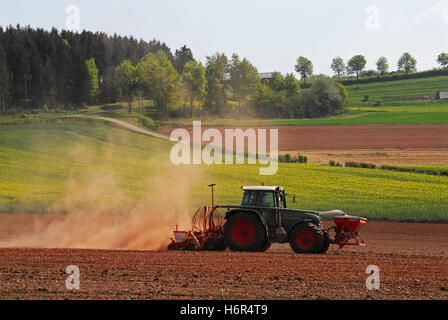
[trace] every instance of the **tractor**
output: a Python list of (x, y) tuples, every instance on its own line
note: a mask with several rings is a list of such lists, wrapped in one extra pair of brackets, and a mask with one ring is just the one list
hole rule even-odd
[[(225, 250), (227, 246), (233, 251), (241, 251), (264, 252), (274, 243), (289, 243), (292, 249), (297, 253), (325, 253), (333, 242), (341, 248), (346, 245), (363, 245), (364, 243), (358, 232), (367, 223), (365, 218), (350, 216), (339, 210), (321, 212), (317, 211), (292, 209), (287, 207), (287, 197), (291, 196), (295, 204), (295, 195), (286, 193), (281, 186), (257, 186), (241, 187), (243, 194), (241, 205), (214, 205), (213, 184), (212, 189), (212, 207), (206, 206), (199, 208), (193, 218), (193, 231), (179, 231), (176, 225), (175, 237), (167, 249), (192, 249)], [(321, 216), (334, 215), (335, 226), (324, 229)], [(330, 231), (334, 231), (334, 236), (330, 235)], [(223, 209), (227, 211), (223, 214)]]

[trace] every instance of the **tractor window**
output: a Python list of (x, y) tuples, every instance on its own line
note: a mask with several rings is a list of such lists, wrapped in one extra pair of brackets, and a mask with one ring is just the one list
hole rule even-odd
[(242, 204), (244, 206), (255, 206), (256, 198), (256, 192), (254, 191), (245, 191), (244, 194)]
[(261, 199), (261, 203), (260, 205), (264, 207), (272, 207), (270, 208), (276, 207), (275, 194), (274, 192), (262, 192), (261, 195), (262, 195)]

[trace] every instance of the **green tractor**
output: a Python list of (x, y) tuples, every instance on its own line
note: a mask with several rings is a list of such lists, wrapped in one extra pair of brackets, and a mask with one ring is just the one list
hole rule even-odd
[[(257, 186), (253, 187), (241, 187), (244, 192), (241, 205), (219, 205), (218, 208), (226, 208), (225, 217), (226, 221), (223, 228), (223, 238), (228, 247), (234, 251), (248, 251), (261, 252), (265, 251), (274, 243), (289, 243), (292, 249), (298, 253), (325, 253), (332, 242), (329, 232), (323, 228), (320, 212), (307, 210), (288, 209), (287, 205), (286, 196), (292, 196), (295, 203), (295, 196), (286, 193), (282, 187)], [(328, 214), (342, 214), (341, 210), (324, 212)]]
[[(331, 243), (342, 249), (345, 245), (353, 245), (364, 246), (364, 241), (358, 231), (364, 227), (368, 219), (349, 215), (339, 210), (321, 212), (317, 211), (291, 209), (287, 207), (286, 197), (291, 195), (295, 203), (295, 195), (287, 194), (282, 187), (255, 186), (251, 187), (241, 187), (244, 192), (241, 205), (214, 205), (213, 183), (212, 185), (212, 206), (203, 206), (198, 208), (192, 219), (192, 231), (186, 231), (178, 230), (178, 225), (174, 231), (174, 237), (168, 246), (168, 250), (206, 250), (223, 251), (228, 247), (234, 251), (243, 251), (264, 252), (274, 243), (289, 243), (292, 249), (298, 253), (326, 253)], [(325, 215), (333, 216), (334, 226), (324, 229), (321, 217)], [(221, 213), (221, 209), (226, 209), (225, 213)], [(334, 234), (332, 238), (330, 231)]]

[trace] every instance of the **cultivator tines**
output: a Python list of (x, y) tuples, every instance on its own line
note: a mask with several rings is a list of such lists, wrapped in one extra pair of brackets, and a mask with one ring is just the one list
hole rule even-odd
[(171, 238), (172, 242), (168, 247), (168, 249), (198, 250), (202, 249), (209, 250), (225, 250), (225, 244), (222, 238), (222, 233), (224, 221), (223, 215), (218, 208), (205, 205), (197, 209), (192, 219), (192, 231), (179, 231), (177, 225), (174, 234), (174, 239)]
[(338, 245), (340, 250), (347, 245), (351, 245), (364, 246), (364, 239), (360, 236), (359, 231), (363, 228), (366, 223), (367, 219), (360, 217), (345, 215), (333, 217), (333, 220), (335, 224), (334, 229), (335, 231), (334, 244)]

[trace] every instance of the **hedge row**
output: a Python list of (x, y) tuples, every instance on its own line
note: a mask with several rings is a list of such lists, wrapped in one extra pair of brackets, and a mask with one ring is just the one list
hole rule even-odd
[(376, 165), (374, 164), (366, 163), (360, 162), (362, 163), (352, 162), (345, 162), (345, 167), (362, 168), (376, 169)]
[(285, 163), (307, 163), (307, 157), (299, 154), (296, 156), (292, 156), (288, 153), (286, 153), (286, 154), (278, 156), (278, 162)]
[[(403, 172), (407, 172), (433, 175), (448, 176), (448, 170), (441, 170), (425, 168), (419, 168), (405, 167), (385, 165), (380, 165), (379, 169), (395, 171)], [(374, 164), (366, 163), (360, 162), (362, 163), (352, 162), (345, 162), (345, 167), (362, 168), (376, 169), (378, 167)], [(330, 160), (329, 163), (330, 166), (343, 167), (340, 163), (333, 161), (335, 160)]]
[(416, 168), (404, 167), (384, 165), (383, 165), (379, 168), (386, 170), (390, 170), (404, 172), (408, 172), (424, 174), (437, 175), (448, 176), (448, 170), (444, 170), (440, 171), (441, 170), (425, 169)]

